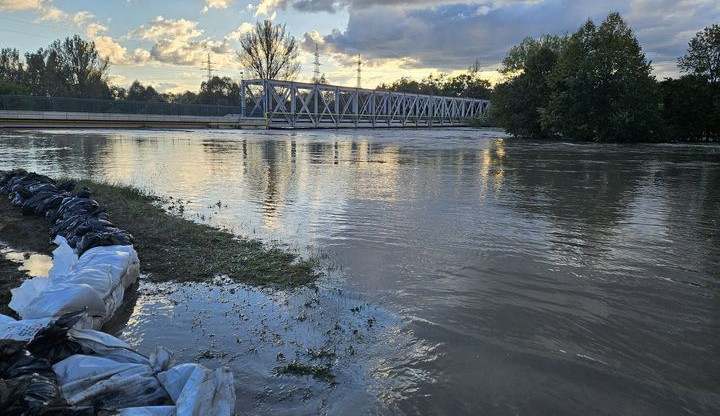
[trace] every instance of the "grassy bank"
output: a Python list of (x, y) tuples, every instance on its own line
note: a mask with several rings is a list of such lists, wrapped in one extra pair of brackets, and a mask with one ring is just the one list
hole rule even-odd
[(159, 206), (160, 199), (135, 188), (87, 181), (78, 181), (78, 187), (88, 186), (93, 192), (93, 197), (106, 207), (112, 221), (115, 225), (128, 231), (135, 237), (135, 247), (140, 257), (142, 272), (147, 274), (150, 279), (158, 281), (198, 281), (207, 280), (219, 275), (226, 275), (237, 281), (254, 285), (267, 285), (284, 288), (300, 286), (311, 283), (319, 276), (314, 268), (315, 261), (303, 259), (285, 249), (269, 246), (257, 240), (240, 238), (229, 232), (187, 220), (178, 214), (171, 214)]
[[(193, 222), (163, 209), (158, 198), (134, 188), (79, 180), (78, 187), (87, 186), (93, 191), (93, 197), (106, 207), (112, 221), (116, 226), (128, 230), (135, 238), (135, 246), (141, 261), (141, 270), (153, 281), (206, 281), (218, 275), (226, 275), (237, 281), (253, 285), (289, 288), (311, 284), (319, 277), (315, 261), (301, 258), (286, 249), (270, 246), (257, 240), (241, 238), (229, 232)], [(49, 254), (53, 247), (49, 242), (50, 223), (44, 218), (29, 216), (22, 216), (19, 209), (3, 199), (0, 203), (0, 240), (17, 250), (30, 251)], [(2, 258), (0, 265), (0, 313), (7, 313), (5, 306), (9, 300), (9, 289), (18, 286), (25, 273), (17, 270), (17, 265)]]

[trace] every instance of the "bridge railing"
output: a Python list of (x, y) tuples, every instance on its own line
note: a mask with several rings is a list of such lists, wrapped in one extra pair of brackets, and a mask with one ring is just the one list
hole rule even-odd
[(257, 79), (242, 81), (242, 113), (244, 117), (265, 119), (268, 125), (296, 127), (339, 127), (352, 126), (356, 127), (409, 126), (463, 125), (470, 119), (483, 115), (489, 107), (489, 101), (469, 98), (400, 93), (387, 91), (352, 88), (328, 85)]
[(118, 100), (109, 100), (53, 97), (10, 95), (0, 95), (0, 110), (11, 111), (40, 111), (63, 112), (100, 113), (129, 114), (176, 115), (219, 117), (230, 115), (240, 115), (242, 106), (230, 106), (152, 102), (145, 102)]

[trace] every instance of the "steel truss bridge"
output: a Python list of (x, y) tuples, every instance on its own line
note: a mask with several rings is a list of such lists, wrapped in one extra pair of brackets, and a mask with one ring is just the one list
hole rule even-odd
[(257, 79), (242, 81), (242, 120), (263, 120), (266, 128), (333, 128), (424, 127), (459, 126), (467, 125), (469, 119), (485, 115), (490, 103), (486, 100), (456, 97), (436, 96), (354, 88), (309, 83)]

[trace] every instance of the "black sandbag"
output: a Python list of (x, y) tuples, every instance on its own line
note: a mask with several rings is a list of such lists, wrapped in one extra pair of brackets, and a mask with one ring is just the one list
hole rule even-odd
[(52, 365), (72, 355), (82, 353), (83, 349), (79, 344), (68, 337), (67, 332), (71, 328), (83, 317), (84, 311), (65, 314), (54, 322), (48, 326), (40, 330), (31, 341), (27, 344), (26, 349), (35, 356), (47, 359)]
[(37, 374), (32, 374), (6, 380), (0, 379), (0, 406), (3, 416), (16, 416), (35, 415), (39, 414), (46, 408), (54, 404), (59, 405), (64, 404), (59, 388), (54, 378), (50, 378)]

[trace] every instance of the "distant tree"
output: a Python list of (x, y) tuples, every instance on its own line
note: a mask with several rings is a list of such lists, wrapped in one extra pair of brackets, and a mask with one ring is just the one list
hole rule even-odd
[(177, 94), (168, 93), (164, 94), (165, 100), (169, 102), (183, 104), (192, 104), (198, 102), (198, 94), (190, 91), (185, 91), (185, 92)]
[(547, 106), (551, 91), (548, 85), (548, 77), (556, 65), (563, 46), (568, 38), (547, 35), (537, 39), (527, 37), (519, 44), (513, 47), (508, 53), (502, 64), (501, 72), (508, 76), (508, 80), (496, 86), (492, 94), (490, 111), (493, 122), (502, 127), (510, 133), (518, 136), (532, 138), (540, 138), (547, 137), (549, 133), (542, 129), (539, 109)]
[(249, 70), (255, 77), (263, 79), (293, 80), (300, 71), (300, 64), (297, 60), (299, 53), (299, 46), (294, 37), (287, 33), (285, 25), (275, 24), (269, 19), (262, 22), (257, 22), (253, 30), (243, 35), (240, 39), (241, 50), (238, 54), (241, 65)]
[(23, 63), (21, 60), (19, 51), (17, 49), (3, 48), (0, 52), (0, 79), (8, 83), (19, 85), (25, 84), (26, 80), (25, 68)]
[(690, 41), (687, 53), (682, 57), (678, 61), (680, 67), (684, 72), (701, 76), (706, 78), (712, 83), (716, 83), (720, 82), (720, 25), (714, 24), (697, 33), (694, 38)]
[(127, 100), (130, 101), (157, 102), (163, 102), (165, 101), (162, 95), (155, 90), (151, 85), (146, 87), (137, 80), (135, 80), (127, 90)]
[(200, 92), (196, 100), (200, 103), (205, 104), (236, 106), (240, 105), (241, 99), (241, 86), (234, 82), (228, 77), (219, 77), (215, 76), (208, 81), (202, 82)]
[(85, 98), (109, 98), (110, 92), (107, 83), (107, 75), (109, 67), (109, 60), (99, 55), (94, 42), (83, 40), (80, 36), (67, 37), (64, 41), (58, 40), (52, 43), (48, 49), (48, 66), (52, 65), (55, 75), (60, 79), (69, 95)]
[(643, 141), (655, 138), (660, 126), (659, 100), (656, 82), (651, 73), (651, 65), (646, 59), (634, 34), (618, 13), (612, 13), (598, 27), (590, 20), (569, 38), (560, 55), (557, 64), (548, 78), (551, 94), (547, 107), (540, 110), (543, 129), (553, 134), (566, 139), (608, 141)]
[(0, 94), (27, 95), (30, 93), (30, 89), (23, 85), (17, 84), (0, 78)]
[(720, 86), (711, 84), (705, 77), (698, 75), (687, 75), (677, 79), (666, 79), (660, 85), (662, 96), (662, 105), (663, 117), (668, 128), (667, 137), (672, 140), (689, 140), (693, 141), (716, 140), (720, 139), (720, 100), (718, 100)]

